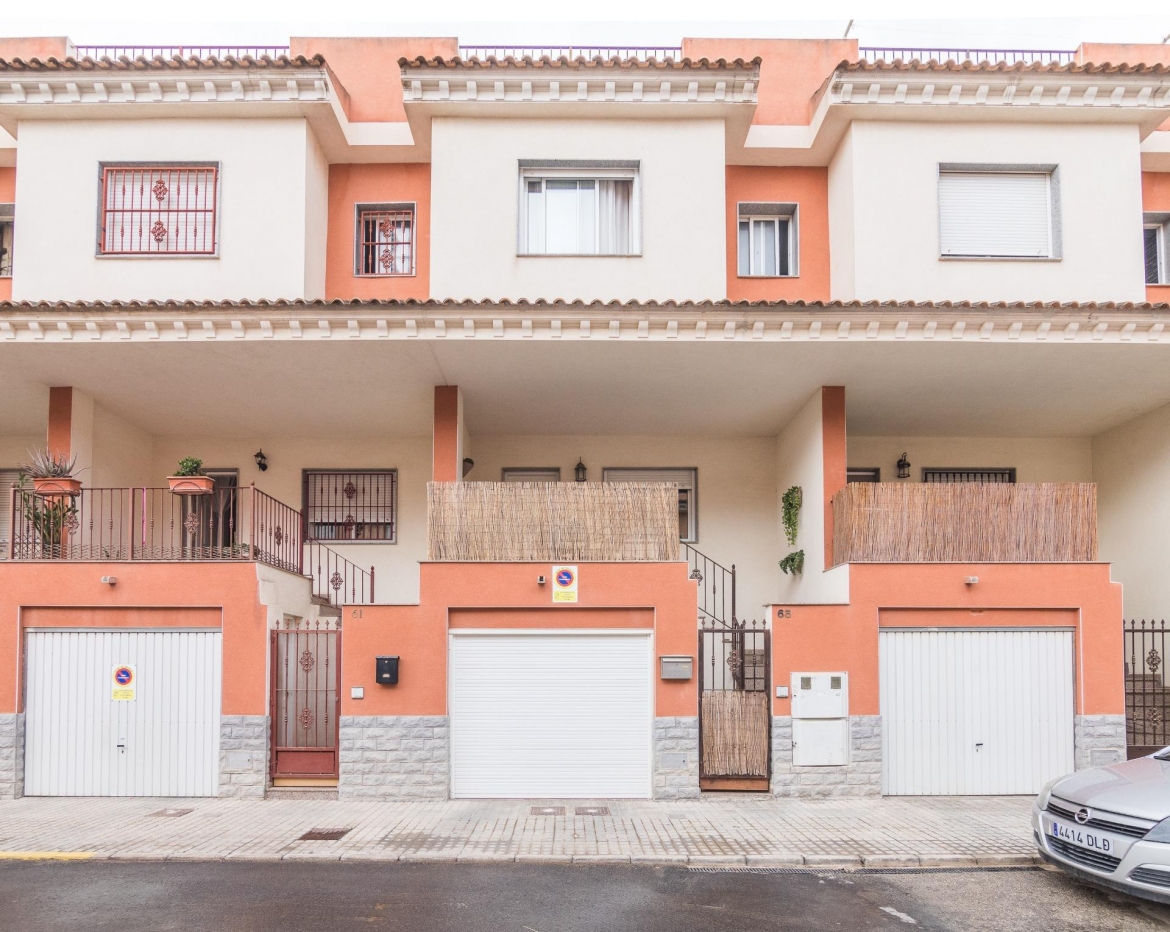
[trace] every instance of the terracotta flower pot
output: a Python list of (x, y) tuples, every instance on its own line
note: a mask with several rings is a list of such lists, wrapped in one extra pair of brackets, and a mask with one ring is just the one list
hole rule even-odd
[(214, 488), (214, 479), (207, 476), (168, 476), (167, 480), (172, 493), (183, 495), (206, 495), (211, 494)]
[(78, 495), (81, 489), (81, 481), (71, 477), (34, 477), (32, 480), (35, 494), (47, 498), (58, 498), (66, 496), (72, 497)]

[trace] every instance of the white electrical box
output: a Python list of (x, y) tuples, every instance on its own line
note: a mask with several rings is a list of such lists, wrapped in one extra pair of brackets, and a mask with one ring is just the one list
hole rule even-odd
[(794, 719), (825, 719), (848, 718), (848, 674), (843, 672), (805, 673), (796, 672), (791, 674), (791, 714)]
[(793, 764), (797, 766), (840, 766), (848, 764), (848, 740), (849, 720), (845, 718), (834, 718), (830, 719), (793, 719)]

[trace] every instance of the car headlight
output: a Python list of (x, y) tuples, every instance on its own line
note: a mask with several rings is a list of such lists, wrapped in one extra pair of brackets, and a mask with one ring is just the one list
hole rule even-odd
[(1040, 792), (1037, 799), (1037, 806), (1042, 811), (1046, 809), (1054, 786), (1064, 777), (1058, 777), (1047, 782)]
[(1170, 818), (1166, 818), (1157, 824), (1144, 836), (1143, 840), (1170, 844)]

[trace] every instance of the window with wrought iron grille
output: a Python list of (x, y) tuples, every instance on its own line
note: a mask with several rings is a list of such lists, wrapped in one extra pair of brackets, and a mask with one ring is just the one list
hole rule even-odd
[(171, 165), (123, 164), (102, 166), (101, 214), (98, 247), (99, 256), (213, 256), (217, 254), (218, 191), (219, 171), (217, 164)]
[(1016, 468), (947, 468), (925, 467), (923, 471), (923, 481), (929, 483), (1016, 483)]
[(358, 204), (356, 210), (356, 240), (355, 275), (361, 277), (411, 276), (415, 274), (415, 207), (411, 203), (385, 204)]
[(303, 509), (307, 538), (315, 540), (396, 543), (397, 470), (304, 470), (304, 486)]

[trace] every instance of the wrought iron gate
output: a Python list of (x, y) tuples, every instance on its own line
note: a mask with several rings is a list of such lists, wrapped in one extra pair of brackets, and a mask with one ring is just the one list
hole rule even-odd
[(768, 790), (771, 773), (771, 679), (770, 634), (764, 622), (724, 621), (703, 618), (699, 626), (700, 726), (700, 786), (705, 789)]
[(272, 747), (271, 764), (273, 777), (329, 778), (338, 776), (338, 759), (340, 692), (340, 618), (322, 617), (311, 625), (289, 619), (282, 628), (272, 632)]
[(1170, 745), (1170, 688), (1166, 684), (1166, 653), (1170, 633), (1164, 620), (1159, 622), (1142, 620), (1124, 623), (1125, 686), (1127, 754), (1129, 758), (1144, 756)]

